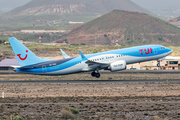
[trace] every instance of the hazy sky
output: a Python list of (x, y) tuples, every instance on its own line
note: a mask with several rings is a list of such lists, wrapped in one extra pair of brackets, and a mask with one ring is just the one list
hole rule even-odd
[(180, 9), (180, 0), (130, 0), (141, 6), (147, 9)]
[(19, 6), (21, 6), (29, 2), (30, 1), (32, 0), (0, 0), (0, 9), (4, 11), (8, 11), (15, 8)]

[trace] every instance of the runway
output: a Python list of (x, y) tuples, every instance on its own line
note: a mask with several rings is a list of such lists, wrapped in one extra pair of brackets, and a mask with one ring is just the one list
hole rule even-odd
[[(180, 104), (180, 101), (166, 101), (168, 102), (164, 101), (161, 101), (157, 102), (86, 102), (88, 103), (84, 102), (83, 105), (96, 105), (100, 104), (109, 105), (107, 104), (115, 105), (120, 104), (118, 105), (125, 104)], [(43, 105), (51, 105), (49, 104), (58, 105), (64, 105), (62, 106), (71, 105), (78, 105), (81, 103), (72, 102), (68, 102), (70, 103), (0, 103), (0, 105), (6, 104), (15, 105), (40, 105), (38, 104)]]
[(74, 83), (72, 84), (77, 83), (150, 83), (154, 82), (155, 83), (162, 83), (171, 82), (175, 82), (179, 83), (180, 81), (180, 79), (175, 79), (167, 80), (169, 79), (161, 80), (156, 80), (158, 79), (152, 80), (152, 79), (150, 80), (34, 80), (18, 81), (0, 81), (0, 84), (15, 83), (15, 84), (24, 83), (65, 83), (67, 84)]
[[(100, 74), (119, 74), (124, 73), (122, 74), (136, 73), (140, 73), (155, 74), (180, 74), (180, 71), (178, 70), (126, 70), (115, 72), (113, 72), (102, 70), (98, 72), (102, 73)], [(18, 73), (10, 70), (11, 71), (0, 71), (0, 74), (20, 74), (22, 73)], [(91, 74), (91, 72), (90, 72), (86, 72), (84, 73)], [(81, 73), (80, 73), (78, 74), (83, 74)]]

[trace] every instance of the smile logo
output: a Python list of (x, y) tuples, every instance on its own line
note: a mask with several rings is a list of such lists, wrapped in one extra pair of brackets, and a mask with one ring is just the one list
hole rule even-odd
[[(27, 56), (27, 54), (26, 55), (23, 59), (21, 56), (21, 54), (17, 54), (18, 57), (20, 57), (18, 58), (22, 60), (26, 60)], [(27, 52), (28, 54), (28, 50), (26, 50), (26, 54)]]

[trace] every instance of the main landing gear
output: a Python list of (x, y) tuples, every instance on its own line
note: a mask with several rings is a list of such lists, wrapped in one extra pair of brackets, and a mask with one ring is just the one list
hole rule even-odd
[(94, 77), (99, 78), (100, 77), (100, 73), (98, 71), (97, 73), (94, 71), (90, 74)]

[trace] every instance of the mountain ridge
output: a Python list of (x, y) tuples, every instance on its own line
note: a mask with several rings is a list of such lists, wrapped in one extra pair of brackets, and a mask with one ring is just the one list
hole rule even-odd
[(89, 0), (91, 1), (86, 0), (82, 1), (83, 0), (50, 0), (52, 1), (46, 0), (32, 0), (32, 1), (23, 6), (17, 8), (11, 11), (4, 15), (3, 16), (2, 18), (11, 18), (15, 16), (26, 15), (30, 15), (49, 14), (57, 14), (76, 13), (95, 13), (104, 14), (116, 9), (131, 11), (143, 12), (146, 13), (150, 14), (152, 13), (148, 11), (129, 0), (110, 0), (112, 1), (106, 0)]
[[(68, 33), (67, 38), (68, 43), (78, 44), (82, 43), (86, 43), (87, 42), (79, 39), (83, 36), (93, 36), (91, 40), (95, 39), (94, 35), (98, 35), (102, 37), (108, 38), (109, 42), (110, 40), (112, 45), (113, 43), (118, 38), (120, 46), (121, 45), (140, 45), (151, 44), (176, 45), (180, 45), (180, 29), (177, 27), (165, 21), (155, 17), (145, 14), (146, 13), (131, 12), (119, 10), (113, 10), (113, 11), (102, 16), (96, 19), (84, 24), (79, 27), (75, 28)], [(75, 38), (77, 39), (72, 39)]]

